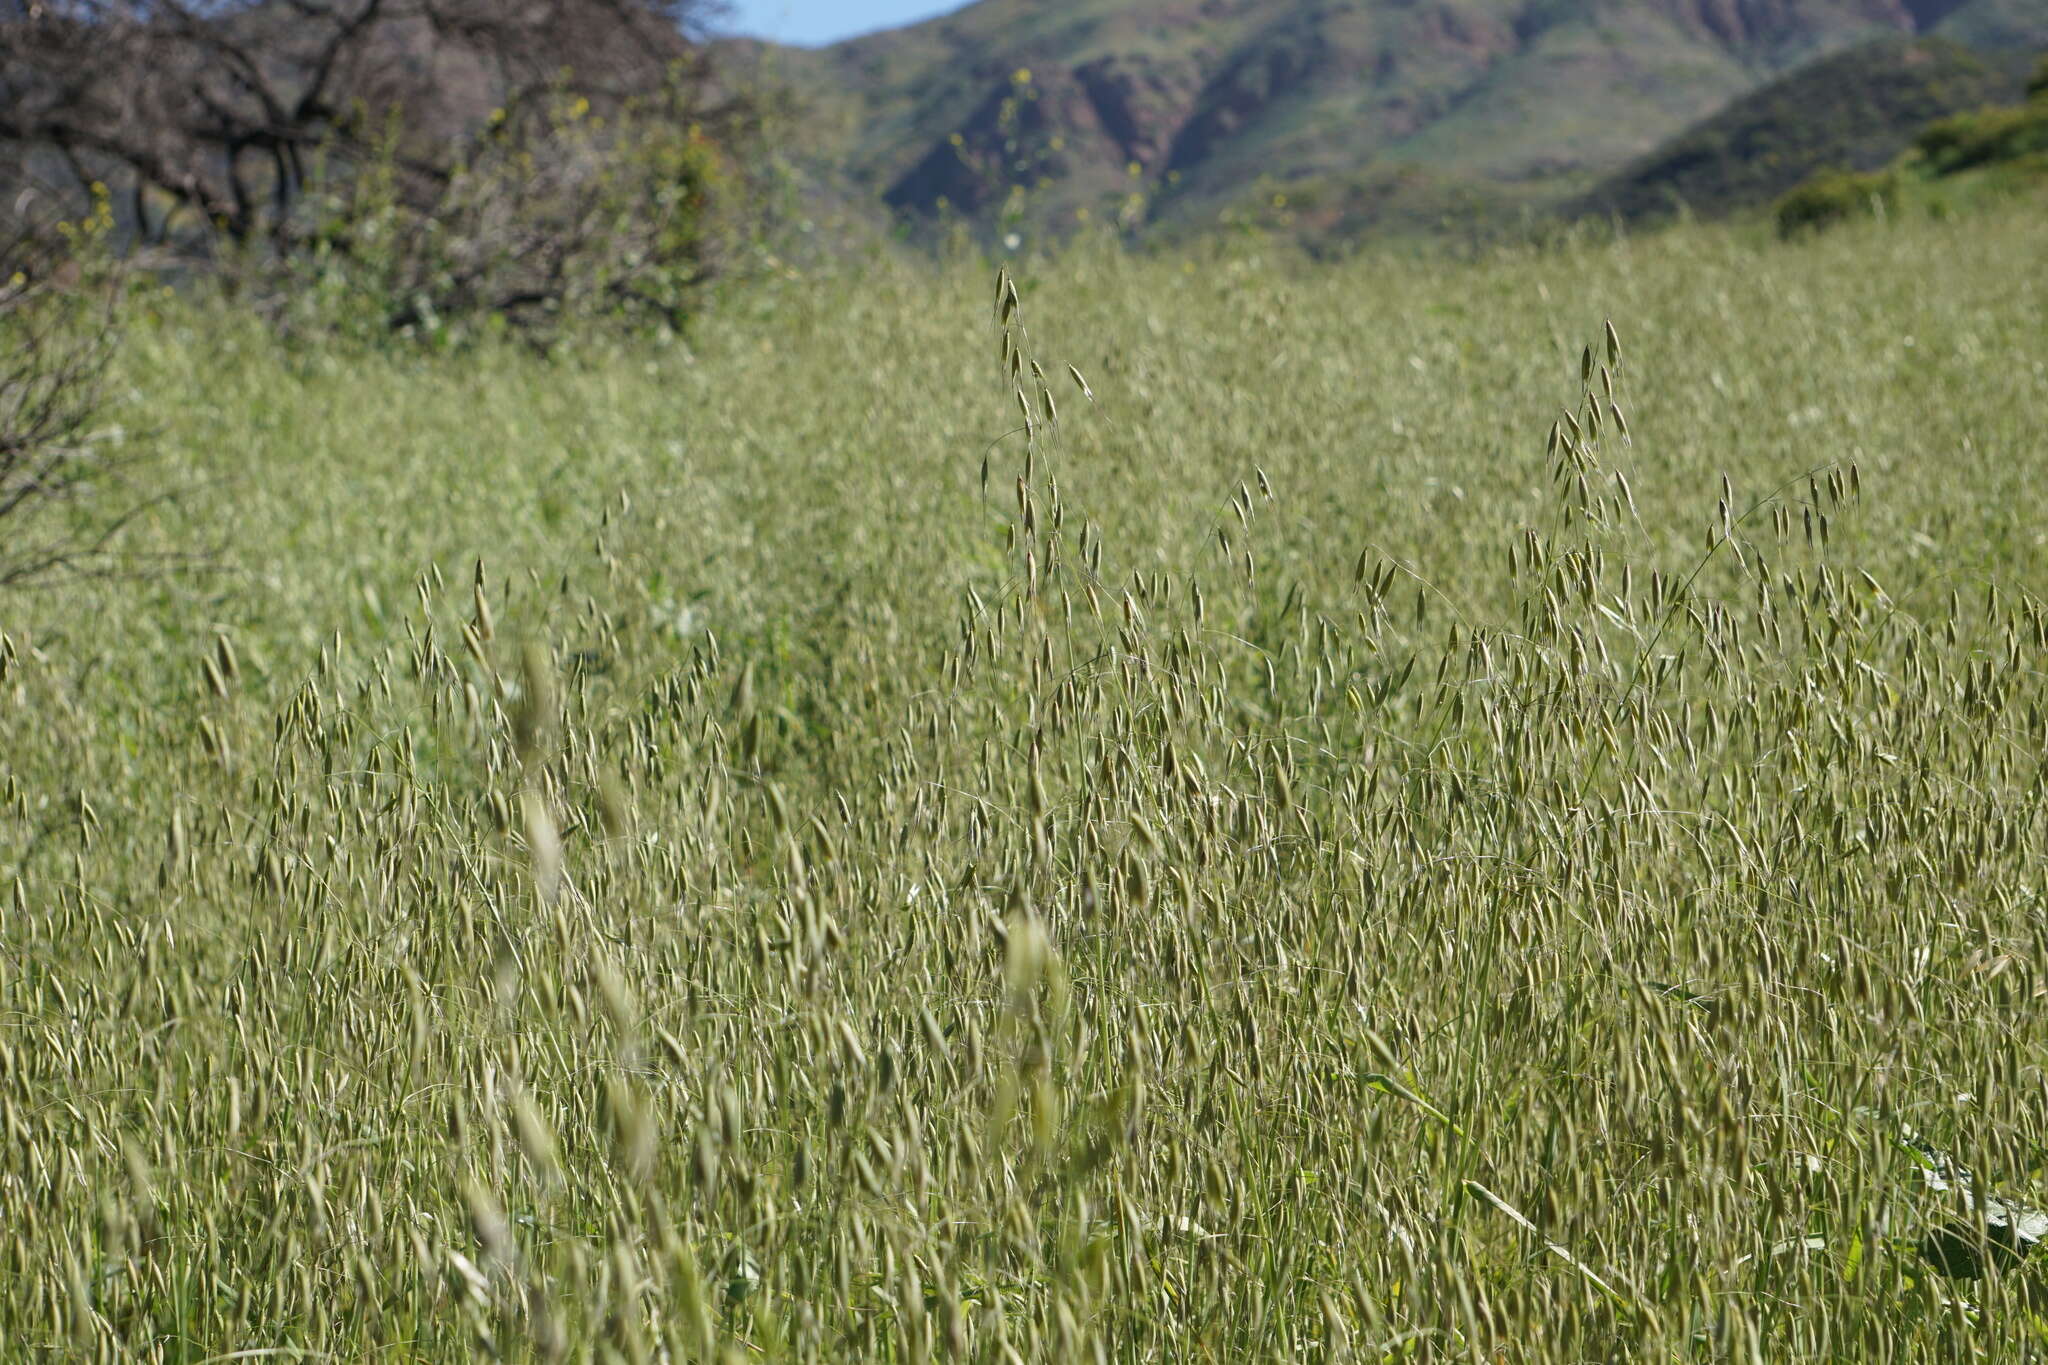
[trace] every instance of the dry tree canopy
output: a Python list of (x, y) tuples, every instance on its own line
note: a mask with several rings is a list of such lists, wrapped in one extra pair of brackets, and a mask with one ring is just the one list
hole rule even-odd
[(599, 113), (658, 98), (665, 118), (713, 137), (743, 121), (740, 104), (719, 91), (707, 61), (702, 26), (721, 9), (715, 0), (40, 0), (0, 0), (0, 137), (21, 161), (55, 167), (79, 186), (102, 180), (116, 187), (128, 229), (151, 241), (189, 234), (240, 244), (303, 245), (298, 206), (318, 176), (377, 156), (389, 163), (401, 198), (427, 214), (472, 161), (480, 140), (534, 103), (565, 92)]

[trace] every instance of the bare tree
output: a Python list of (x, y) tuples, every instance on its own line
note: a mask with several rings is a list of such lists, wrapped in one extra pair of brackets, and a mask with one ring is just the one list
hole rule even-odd
[[(58, 160), (80, 184), (118, 184), (128, 229), (147, 240), (287, 255), (310, 248), (346, 254), (358, 244), (332, 211), (332, 190), (373, 164), (385, 171), (383, 207), (437, 225), (471, 208), (480, 185), (476, 173), (517, 139), (523, 159), (558, 129), (537, 112), (559, 112), (562, 100), (610, 116), (639, 106), (642, 127), (695, 128), (720, 136), (745, 124), (745, 105), (722, 92), (707, 59), (702, 26), (723, 10), (717, 0), (0, 0), (0, 140)], [(457, 287), (450, 295), (471, 307), (508, 306), (551, 287), (544, 255), (573, 255), (591, 244), (543, 239), (579, 217), (556, 200), (551, 219), (524, 221), (530, 267), (517, 288)], [(618, 148), (589, 138), (591, 122), (573, 140), (586, 182), (617, 181), (600, 163)], [(553, 184), (574, 157), (555, 147)], [(327, 194), (321, 213), (305, 211), (314, 190)], [(402, 326), (412, 305), (397, 305), (391, 321)], [(508, 261), (502, 242), (487, 254)]]
[(133, 458), (97, 428), (103, 382), (114, 344), (118, 277), (105, 262), (96, 260), (93, 240), (108, 226), (104, 210), (82, 223), (64, 222), (53, 199), (24, 187), (17, 191), (9, 228), (0, 237), (0, 420), (0, 589), (67, 571), (106, 569), (116, 539), (147, 502), (125, 497), (122, 475)]

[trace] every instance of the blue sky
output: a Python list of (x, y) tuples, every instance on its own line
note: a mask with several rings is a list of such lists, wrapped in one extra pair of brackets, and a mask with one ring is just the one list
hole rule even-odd
[(743, 34), (814, 46), (878, 29), (902, 25), (961, 8), (965, 0), (838, 0), (735, 0), (726, 27)]

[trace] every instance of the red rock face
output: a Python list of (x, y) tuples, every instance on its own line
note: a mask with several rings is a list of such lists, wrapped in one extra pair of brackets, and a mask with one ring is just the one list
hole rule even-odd
[(943, 200), (949, 208), (970, 214), (1000, 201), (1010, 186), (1094, 171), (1098, 182), (1121, 180), (1132, 163), (1145, 175), (1163, 171), (1201, 88), (1194, 68), (1113, 54), (1070, 68), (1018, 62), (1032, 73), (1029, 81), (997, 80), (954, 135), (935, 145), (885, 192), (885, 201), (899, 209), (922, 212)]
[(1924, 32), (1961, 7), (1967, 0), (1904, 0), (1904, 7), (1913, 23), (1916, 31)]
[(1526, 38), (1513, 21), (1513, 16), (1445, 4), (1421, 10), (1416, 15), (1414, 33), (1401, 35), (1400, 44), (1404, 46), (1418, 43), (1433, 49), (1454, 53), (1470, 59), (1489, 60), (1512, 53), (1524, 45)]
[[(1745, 47), (1795, 36), (1810, 29), (1811, 0), (1656, 0), (1687, 25), (1731, 47)], [(1911, 33), (1925, 30), (1959, 7), (1964, 0), (1860, 0), (1842, 7), (1863, 21)]]
[(1087, 97), (1095, 120), (1126, 163), (1136, 163), (1149, 172), (1159, 169), (1172, 146), (1174, 136), (1193, 107), (1199, 88), (1190, 71), (1167, 68), (1141, 58), (1110, 56), (1077, 67), (1074, 74)]
[[(1129, 48), (1064, 63), (1057, 51), (972, 50), (972, 63), (989, 81), (979, 103), (890, 184), (883, 198), (900, 211), (920, 215), (940, 204), (970, 215), (1004, 199), (1012, 186), (1068, 185), (1072, 204), (1131, 188), (1126, 168), (1136, 164), (1145, 182), (1200, 176), (1211, 159), (1260, 120), (1307, 118), (1279, 106), (1324, 100), (1354, 124), (1361, 155), (1422, 130), (1477, 89), (1497, 66), (1541, 54), (1559, 31), (1615, 18), (1662, 14), (1681, 30), (1763, 69), (1791, 53), (1818, 51), (1883, 30), (1922, 31), (1958, 8), (1965, 0), (1517, 0), (1386, 0), (1375, 6), (1326, 6), (1268, 0), (1130, 0), (1150, 5), (1138, 32), (1170, 33), (1173, 40), (1149, 51), (1138, 37)], [(1010, 74), (1022, 66), (1033, 73), (1028, 90), (1015, 89)], [(947, 21), (950, 37), (962, 32), (958, 18)]]
[(1309, 36), (1289, 34), (1250, 50), (1219, 72), (1203, 88), (1191, 118), (1174, 133), (1167, 167), (1178, 170), (1190, 167), (1211, 156), (1216, 144), (1228, 139), (1272, 104), (1321, 75), (1333, 55)]

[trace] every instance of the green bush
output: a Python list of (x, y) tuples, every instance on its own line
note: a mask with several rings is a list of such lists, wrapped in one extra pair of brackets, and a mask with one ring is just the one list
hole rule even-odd
[(552, 99), (494, 117), (492, 128), (446, 178), (425, 183), (408, 175), (394, 138), (366, 165), (332, 167), (311, 202), (310, 250), (256, 260), (260, 289), (294, 330), (338, 330), (366, 336), (401, 335), (440, 344), (484, 330), (506, 330), (545, 350), (568, 323), (610, 320), (674, 330), (684, 326), (700, 286), (717, 271), (714, 210), (729, 179), (725, 161), (710, 140), (659, 100), (633, 105), (608, 118), (593, 113), (587, 101), (564, 91)]
[(1860, 173), (1838, 169), (1825, 171), (1807, 180), (1777, 201), (1775, 216), (1779, 234), (1786, 238), (1824, 229), (1856, 217), (1889, 212), (1897, 205), (1897, 178), (1892, 172)]
[(2041, 78), (2035, 78), (2036, 97), (2027, 105), (1986, 109), (1952, 116), (1934, 123), (1917, 139), (1916, 146), (1932, 170), (1939, 174), (1949, 174), (1986, 164), (2011, 160), (2048, 148), (2048, 101), (2038, 94)]
[(150, 496), (132, 494), (123, 477), (135, 462), (137, 448), (101, 420), (107, 373), (118, 340), (123, 278), (106, 245), (114, 229), (114, 214), (104, 186), (94, 185), (89, 212), (77, 219), (62, 216), (60, 197), (25, 188), (17, 198), (14, 217), (0, 233), (0, 529), (0, 589), (81, 572), (103, 572), (115, 567), (115, 542)]
[(165, 6), (138, 0), (78, 0), (0, 18), (8, 97), (0, 100), (0, 158), (66, 168), (66, 182), (105, 178), (121, 208), (121, 244), (143, 243), (194, 274), (229, 266), (223, 282), (239, 299), (296, 328), (360, 328), (433, 342), (481, 331), (508, 331), (546, 347), (568, 319), (620, 314), (680, 326), (721, 235), (706, 230), (714, 183), (739, 185), (722, 171), (755, 117), (751, 99), (718, 83), (702, 33), (700, 0), (450, 0), (263, 5), (240, 0)]

